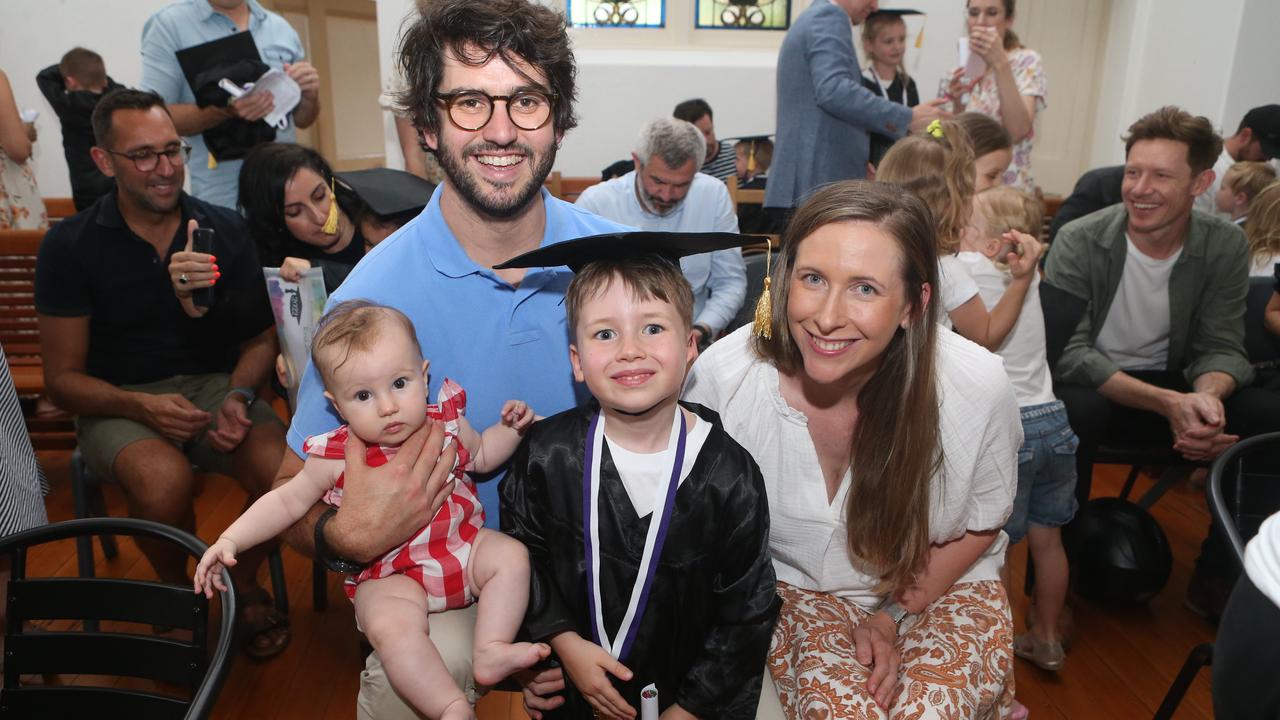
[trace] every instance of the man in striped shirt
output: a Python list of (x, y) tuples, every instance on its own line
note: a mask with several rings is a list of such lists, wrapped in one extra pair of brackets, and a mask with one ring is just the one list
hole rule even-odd
[(736, 172), (736, 159), (732, 141), (726, 140), (721, 141), (715, 136), (712, 109), (704, 99), (696, 98), (679, 103), (672, 112), (675, 118), (692, 123), (701, 131), (706, 141), (706, 157), (699, 172), (709, 175), (723, 181)]

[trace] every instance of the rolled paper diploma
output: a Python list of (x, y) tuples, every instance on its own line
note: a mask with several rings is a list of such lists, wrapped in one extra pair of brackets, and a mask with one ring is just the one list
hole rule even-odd
[(659, 716), (659, 701), (658, 692), (655, 684), (650, 684), (642, 689), (641, 696), (640, 720), (658, 720)]

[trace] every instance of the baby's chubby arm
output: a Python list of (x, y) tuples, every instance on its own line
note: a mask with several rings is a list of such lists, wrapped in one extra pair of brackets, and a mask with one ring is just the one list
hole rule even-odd
[(459, 438), (463, 446), (472, 450), (472, 460), (470, 470), (483, 473), (492, 472), (506, 463), (517, 448), (524, 433), (533, 422), (541, 419), (524, 401), (510, 400), (503, 405), (499, 423), (488, 428), (482, 433), (477, 433), (464, 416), (459, 418)]
[(231, 525), (203, 555), (196, 568), (193, 585), (196, 593), (204, 592), (210, 598), (215, 590), (226, 590), (221, 579), (222, 566), (234, 566), (236, 554), (278, 535), (297, 521), (333, 486), (344, 465), (342, 460), (308, 456), (302, 470), (288, 482), (262, 496)]

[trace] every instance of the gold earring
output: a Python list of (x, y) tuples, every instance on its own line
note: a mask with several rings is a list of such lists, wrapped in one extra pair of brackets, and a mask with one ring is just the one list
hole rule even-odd
[(772, 319), (770, 289), (771, 285), (771, 239), (766, 237), (767, 249), (765, 275), (763, 282), (763, 291), (757, 301), (754, 313), (753, 331), (755, 335), (766, 340), (771, 338), (772, 332), (771, 324)]

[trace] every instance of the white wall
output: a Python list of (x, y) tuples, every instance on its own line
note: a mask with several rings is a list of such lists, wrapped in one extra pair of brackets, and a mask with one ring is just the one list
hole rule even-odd
[(1120, 138), (1135, 119), (1168, 103), (1210, 118), (1230, 135), (1247, 109), (1262, 104), (1280, 102), (1280, 88), (1275, 69), (1280, 66), (1280, 48), (1273, 37), (1280, 24), (1280, 4), (1273, 0), (1216, 0), (1212, 4), (1197, 0), (1113, 0), (1106, 55), (1106, 77), (1102, 78), (1090, 165), (1095, 167), (1123, 162), (1124, 152)]
[(66, 51), (77, 45), (93, 50), (103, 56), (108, 74), (123, 85), (136, 86), (141, 75), (140, 40), (143, 24), (155, 11), (169, 4), (170, 0), (0, 0), (0, 65), (11, 81), (19, 108), (34, 108), (41, 112), (36, 126), (40, 135), (34, 151), (35, 170), (42, 195), (49, 197), (70, 197), (71, 190), (61, 142), (60, 124), (37, 87), (35, 76), (44, 67), (57, 63)]

